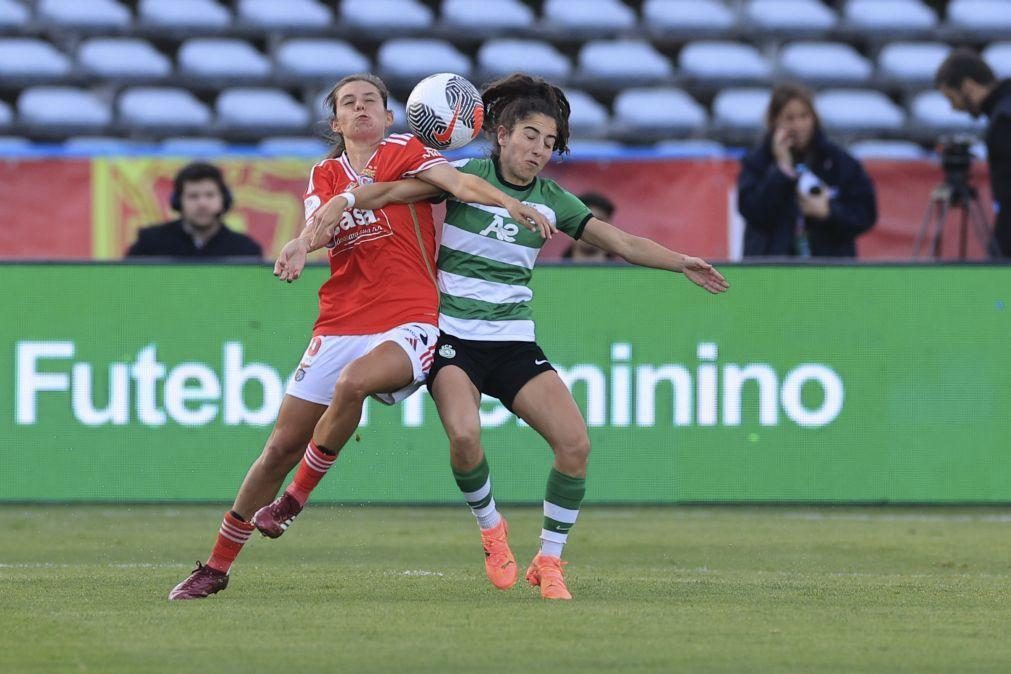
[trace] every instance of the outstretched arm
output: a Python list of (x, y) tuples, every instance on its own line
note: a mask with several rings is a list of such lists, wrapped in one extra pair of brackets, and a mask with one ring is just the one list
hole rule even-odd
[(722, 293), (730, 287), (727, 281), (715, 268), (700, 258), (685, 255), (667, 248), (649, 239), (629, 234), (595, 217), (587, 222), (582, 234), (582, 239), (610, 253), (616, 254), (632, 264), (682, 273), (694, 283), (714, 294)]

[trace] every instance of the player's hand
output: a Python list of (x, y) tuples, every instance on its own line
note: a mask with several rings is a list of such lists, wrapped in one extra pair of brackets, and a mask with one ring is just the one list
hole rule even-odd
[(552, 223), (539, 211), (517, 200), (513, 200), (510, 204), (508, 211), (510, 215), (515, 221), (528, 228), (532, 232), (539, 233), (543, 238), (548, 239), (557, 231)]
[(695, 257), (687, 257), (684, 261), (683, 272), (686, 277), (694, 283), (713, 294), (718, 294), (724, 292), (729, 288), (729, 284), (720, 272), (719, 272), (711, 265), (702, 259)]
[(299, 278), (307, 260), (308, 244), (303, 238), (297, 238), (288, 242), (282, 249), (275, 264), (273, 273), (281, 280), (290, 283)]

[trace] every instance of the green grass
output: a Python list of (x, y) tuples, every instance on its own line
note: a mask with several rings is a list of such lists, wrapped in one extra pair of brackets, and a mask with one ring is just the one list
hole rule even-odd
[[(205, 601), (169, 603), (165, 595), (207, 553), (223, 509), (201, 506), (5, 506), (0, 508), (0, 673), (43, 672), (468, 672), (777, 672), (1011, 672), (1009, 526), (1007, 511), (977, 509), (619, 508), (589, 507), (582, 513), (567, 554), (572, 603), (546, 602), (523, 583), (506, 592), (495, 591), (485, 580), (475, 523), (465, 508), (310, 508), (281, 541), (252, 540), (233, 570), (230, 589)], [(515, 551), (522, 569), (534, 552), (541, 516), (536, 508), (507, 508)]]

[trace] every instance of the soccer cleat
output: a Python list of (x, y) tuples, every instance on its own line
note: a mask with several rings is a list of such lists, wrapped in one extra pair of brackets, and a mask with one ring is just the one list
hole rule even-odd
[(203, 564), (198, 561), (195, 569), (186, 579), (173, 588), (168, 597), (169, 600), (180, 600), (201, 599), (225, 589), (229, 581), (229, 575)]
[(568, 564), (557, 557), (538, 554), (533, 560), (526, 573), (526, 579), (533, 586), (540, 586), (541, 596), (546, 599), (561, 599), (568, 600), (573, 598), (567, 589), (562, 570), (563, 566)]
[(302, 505), (291, 495), (286, 492), (270, 504), (260, 509), (254, 514), (252, 522), (262, 535), (269, 538), (279, 538), (291, 524), (302, 509)]
[(514, 556), (508, 544), (508, 525), (504, 517), (493, 529), (481, 530), (481, 535), (484, 551), (486, 572), (489, 579), (496, 588), (503, 590), (509, 589), (516, 583), (518, 575)]

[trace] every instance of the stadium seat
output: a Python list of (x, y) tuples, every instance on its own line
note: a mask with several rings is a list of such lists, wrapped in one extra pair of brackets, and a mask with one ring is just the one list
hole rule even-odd
[(313, 78), (323, 78), (335, 81), (348, 74), (371, 71), (371, 61), (346, 42), (331, 39), (295, 38), (286, 41), (274, 52), (279, 75), (300, 79)]
[(18, 96), (17, 104), (19, 120), (23, 125), (42, 130), (78, 130), (99, 131), (109, 126), (113, 119), (111, 107), (88, 90), (72, 87), (37, 86), (26, 89)]
[(670, 79), (674, 73), (671, 63), (648, 42), (631, 40), (601, 40), (587, 42), (580, 50), (578, 58), (581, 76), (597, 84), (605, 83), (622, 86), (630, 82), (660, 81)]
[(973, 35), (985, 34), (993, 32), (1004, 33), (1011, 33), (1011, 17), (1006, 0), (950, 0), (947, 9), (947, 22), (949, 27), (965, 31)]
[(441, 11), (442, 20), (448, 28), (464, 30), (469, 34), (478, 33), (497, 33), (504, 30), (525, 29), (534, 23), (534, 13), (530, 8), (519, 0), (484, 0), (478, 3), (471, 0), (443, 0)]
[(0, 40), (0, 80), (23, 80), (33, 82), (58, 80), (67, 76), (72, 72), (71, 61), (50, 43), (36, 38), (10, 38)]
[(974, 119), (967, 113), (954, 110), (943, 94), (937, 91), (925, 91), (915, 96), (909, 106), (912, 118), (912, 122), (921, 127), (927, 127), (935, 132), (954, 131), (974, 131), (983, 129), (986, 123), (984, 118)]
[(714, 125), (721, 129), (738, 133), (757, 134), (764, 130), (765, 122), (765, 116), (771, 95), (771, 90), (759, 88), (729, 88), (719, 91), (714, 98), (712, 108)]
[(156, 50), (151, 44), (141, 39), (127, 38), (93, 38), (82, 43), (77, 52), (77, 60), (82, 69), (96, 76), (111, 79), (159, 79), (167, 76), (173, 71), (170, 59)]
[(793, 36), (800, 34), (817, 34), (831, 30), (837, 23), (837, 16), (819, 0), (751, 0), (744, 9), (744, 16), (751, 27), (766, 32), (787, 33)]
[(574, 12), (571, 0), (545, 0), (543, 7), (544, 20), (551, 29), (567, 33), (596, 33), (600, 32), (612, 34), (616, 31), (626, 30), (636, 26), (636, 13), (620, 0), (580, 0), (578, 10)]
[(895, 42), (884, 46), (878, 56), (878, 65), (881, 75), (900, 84), (915, 86), (930, 85), (938, 67), (950, 51), (950, 46), (937, 42), (927, 42), (905, 43)]
[(851, 154), (861, 160), (870, 159), (915, 160), (926, 158), (927, 154), (921, 146), (914, 142), (905, 140), (883, 140), (869, 139), (852, 143), (848, 148)]
[(188, 90), (170, 87), (136, 87), (125, 90), (117, 100), (117, 109), (120, 120), (124, 125), (140, 130), (168, 132), (182, 130), (203, 130), (212, 122), (212, 116), (208, 107), (202, 103)]
[(880, 91), (848, 89), (830, 89), (816, 95), (815, 104), (822, 122), (828, 130), (846, 133), (874, 131), (876, 132), (900, 130), (905, 122), (905, 112)]
[(1, 100), (0, 101), (0, 127), (7, 127), (11, 125), (14, 117), (12, 108), (8, 104)]
[(670, 136), (695, 132), (704, 128), (706, 123), (706, 113), (703, 107), (684, 91), (668, 88), (631, 88), (618, 94), (614, 102), (615, 126), (629, 136), (651, 136), (655, 135)]
[(128, 9), (115, 0), (40, 0), (37, 7), (37, 13), (39, 20), (50, 26), (71, 29), (78, 31), (103, 31), (129, 28), (131, 21), (131, 14)]
[(166, 154), (193, 157), (219, 155), (228, 154), (229, 146), (225, 141), (218, 138), (196, 137), (171, 137), (163, 140), (160, 145), (161, 153)]
[(257, 147), (259, 152), (268, 156), (322, 157), (326, 155), (330, 148), (329, 144), (319, 138), (313, 137), (285, 137), (269, 137), (262, 140)]
[(579, 138), (571, 138), (568, 144), (569, 148), (569, 156), (576, 158), (587, 159), (603, 159), (620, 157), (625, 152), (626, 148), (624, 144), (618, 141), (612, 140), (591, 139)]
[(79, 136), (67, 139), (62, 145), (63, 150), (70, 154), (89, 155), (117, 155), (128, 154), (138, 149), (136, 144), (124, 138), (104, 136)]
[(240, 0), (237, 10), (237, 17), (244, 25), (255, 28), (272, 32), (287, 30), (308, 31), (321, 31), (330, 27), (333, 17), (331, 11), (317, 0), (287, 0), (280, 2), (273, 0)]
[(463, 54), (447, 41), (438, 39), (420, 38), (394, 38), (383, 43), (378, 50), (377, 65), (383, 76), (395, 80), (408, 81), (412, 84), (432, 74), (442, 72), (451, 72), (468, 77), (472, 68), (469, 58)]
[(165, 31), (192, 33), (214, 33), (225, 29), (231, 24), (231, 12), (214, 0), (141, 0), (138, 9), (138, 21), (140, 25)]
[(654, 149), (665, 156), (676, 157), (721, 158), (726, 156), (726, 148), (718, 141), (707, 139), (676, 139), (660, 141), (654, 145)]
[(262, 80), (271, 74), (271, 65), (269, 60), (249, 43), (238, 39), (208, 38), (194, 38), (182, 43), (177, 56), (181, 74), (201, 79), (220, 80)]
[(34, 145), (28, 138), (20, 136), (0, 136), (0, 155), (9, 155), (27, 152), (33, 149)]
[(519, 71), (546, 78), (556, 83), (560, 83), (568, 79), (572, 70), (572, 66), (568, 58), (561, 53), (549, 42), (538, 40), (510, 39), (492, 39), (483, 43), (477, 52), (477, 60), (480, 73), (485, 77), (493, 78)]
[(991, 67), (998, 78), (1007, 78), (1011, 77), (1011, 42), (1004, 42), (990, 44), (982, 53), (983, 58)]
[(643, 27), (655, 35), (678, 34), (695, 36), (723, 34), (732, 30), (736, 22), (735, 14), (718, 0), (646, 0), (642, 8), (643, 20)]
[(370, 32), (384, 35), (399, 31), (422, 32), (433, 24), (433, 11), (417, 0), (345, 0), (340, 5), (341, 19), (348, 26)]
[(780, 52), (779, 61), (780, 68), (787, 76), (809, 82), (820, 83), (862, 83), (871, 76), (873, 70), (869, 61), (862, 56), (849, 44), (821, 42), (797, 42), (784, 46)]
[(897, 34), (926, 32), (935, 28), (938, 21), (936, 14), (920, 0), (849, 0), (844, 9), (844, 15), (848, 26), (862, 33), (867, 32), (883, 33), (891, 37)]
[(219, 96), (215, 105), (219, 123), (224, 129), (235, 130), (251, 130), (268, 129), (304, 131), (310, 122), (308, 111), (287, 93), (281, 89), (236, 87), (224, 90)]
[(23, 5), (13, 0), (0, 0), (0, 32), (4, 32), (13, 31), (24, 27), (29, 23), (30, 15), (28, 9)]
[(720, 41), (711, 42), (694, 42), (685, 46), (680, 53), (679, 62), (680, 69), (684, 75), (705, 82), (717, 82), (767, 80), (773, 72), (771, 66), (755, 47), (744, 43)]
[(571, 133), (582, 136), (598, 136), (607, 132), (609, 121), (609, 114), (607, 108), (587, 93), (576, 89), (570, 89), (565, 91), (571, 110), (569, 122)]

